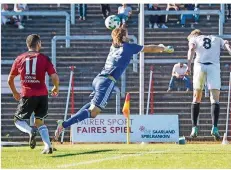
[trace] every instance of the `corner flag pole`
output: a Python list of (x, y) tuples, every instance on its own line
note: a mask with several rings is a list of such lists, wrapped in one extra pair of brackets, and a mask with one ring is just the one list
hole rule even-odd
[(128, 114), (127, 121), (127, 144), (130, 144), (130, 114)]
[[(71, 67), (70, 76), (69, 84), (67, 96), (66, 105), (65, 111), (64, 120), (66, 120), (67, 116), (68, 109), (70, 96), (72, 83), (72, 78), (74, 74), (74, 67)], [(65, 130), (62, 132), (61, 139), (61, 145), (63, 142), (64, 138), (64, 134)]]
[(131, 143), (130, 142), (130, 94), (128, 93), (127, 92), (125, 102), (123, 108), (122, 113), (123, 111), (124, 117), (125, 115), (127, 122), (126, 120), (127, 124), (126, 122), (127, 126), (127, 144)]

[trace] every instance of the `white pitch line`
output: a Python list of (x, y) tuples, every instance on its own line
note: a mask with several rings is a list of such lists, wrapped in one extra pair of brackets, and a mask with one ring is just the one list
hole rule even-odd
[(75, 166), (84, 165), (95, 163), (101, 162), (105, 161), (110, 160), (120, 159), (125, 157), (140, 156), (145, 154), (158, 153), (162, 153), (165, 151), (148, 151), (150, 152), (146, 152), (135, 154), (129, 154), (120, 156), (116, 156), (112, 157), (99, 159), (88, 161), (76, 163), (70, 164), (66, 164), (58, 166), (56, 167), (59, 168), (66, 168)]

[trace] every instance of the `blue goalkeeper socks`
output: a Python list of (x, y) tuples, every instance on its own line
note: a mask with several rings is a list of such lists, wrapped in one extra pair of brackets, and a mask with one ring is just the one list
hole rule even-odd
[(91, 117), (91, 114), (89, 110), (87, 109), (90, 107), (90, 103), (89, 103), (85, 105), (76, 113), (76, 114), (67, 120), (62, 123), (62, 125), (65, 129), (66, 128), (72, 125), (73, 124), (80, 122), (83, 120)]

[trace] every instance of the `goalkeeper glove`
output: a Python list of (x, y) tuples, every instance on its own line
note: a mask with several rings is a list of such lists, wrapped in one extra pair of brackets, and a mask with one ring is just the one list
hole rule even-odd
[(174, 52), (174, 48), (171, 46), (167, 46), (167, 47), (162, 44), (157, 45), (160, 47), (163, 47), (164, 48), (164, 52), (169, 53), (173, 53)]

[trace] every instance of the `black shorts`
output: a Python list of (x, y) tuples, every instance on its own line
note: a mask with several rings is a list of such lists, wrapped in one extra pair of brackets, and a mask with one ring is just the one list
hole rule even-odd
[(35, 118), (42, 119), (46, 117), (47, 117), (48, 105), (48, 97), (47, 95), (45, 96), (38, 96), (26, 97), (22, 97), (19, 102), (18, 105), (15, 115), (15, 119), (16, 118), (20, 120), (26, 119), (30, 119), (31, 114), (34, 112), (35, 114)]

